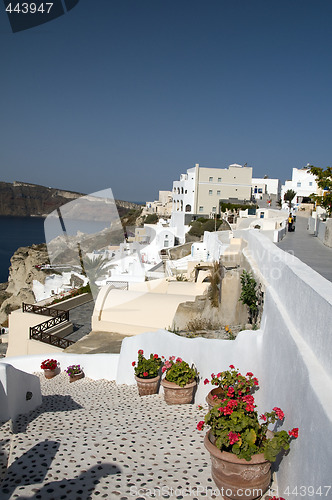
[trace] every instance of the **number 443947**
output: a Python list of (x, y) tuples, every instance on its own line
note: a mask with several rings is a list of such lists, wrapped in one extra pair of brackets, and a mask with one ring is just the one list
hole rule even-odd
[(17, 3), (15, 4), (9, 3), (7, 7), (6, 6), (6, 11), (10, 13), (32, 14), (39, 13), (44, 13), (48, 14), (51, 10), (53, 6), (53, 3), (45, 3), (43, 2), (37, 5), (36, 3), (32, 2), (25, 2), (21, 3)]
[(295, 486), (293, 489), (288, 486), (283, 493), (285, 495), (291, 495), (303, 497), (313, 497), (320, 496), (327, 497), (332, 494), (331, 485), (329, 486), (321, 486), (317, 487), (311, 486)]

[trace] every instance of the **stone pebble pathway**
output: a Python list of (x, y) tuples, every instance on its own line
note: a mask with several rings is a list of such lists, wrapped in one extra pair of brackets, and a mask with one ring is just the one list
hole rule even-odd
[[(68, 375), (63, 373), (48, 381), (39, 373), (44, 401), (39, 408), (27, 415), (20, 416), (13, 422), (8, 467), (1, 484), (0, 495), (1, 500), (13, 499), (82, 500), (101, 498), (125, 500), (146, 500), (154, 498), (187, 499), (222, 498), (210, 476), (210, 458), (203, 445), (204, 433), (196, 430), (197, 422), (203, 418), (204, 413), (195, 405), (167, 405), (161, 395), (139, 397), (136, 386), (117, 385), (113, 382), (102, 380), (95, 381), (85, 378), (69, 384)], [(7, 422), (2, 429), (8, 430), (5, 439), (8, 446), (9, 431)]]
[(64, 499), (81, 500), (96, 498), (127, 500), (155, 498), (216, 498), (212, 491), (216, 488), (210, 476), (210, 459), (203, 445), (204, 432), (198, 432), (195, 427), (202, 416), (196, 405), (166, 405), (161, 395), (139, 397), (136, 386), (119, 385), (105, 380), (94, 381), (86, 378), (70, 384), (66, 373), (62, 373), (48, 381), (40, 374), (43, 397), (42, 405), (28, 415), (22, 415), (14, 422), (8, 469), (1, 486), (0, 499), (22, 499), (26, 498), (56, 500)]

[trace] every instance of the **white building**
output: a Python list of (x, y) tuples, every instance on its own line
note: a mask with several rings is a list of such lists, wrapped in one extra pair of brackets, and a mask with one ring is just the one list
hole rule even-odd
[(159, 199), (152, 202), (146, 202), (146, 206), (143, 210), (142, 215), (146, 215), (155, 213), (156, 214), (163, 217), (170, 217), (172, 210), (172, 201), (173, 199), (171, 191), (159, 191)]
[(267, 177), (263, 178), (252, 178), (252, 194), (255, 199), (263, 199), (263, 195), (267, 195), (269, 196), (274, 195), (278, 200), (280, 196), (280, 179), (271, 179)]
[(293, 168), (292, 171), (292, 180), (287, 180), (281, 188), (281, 198), (283, 203), (283, 207), (287, 208), (288, 204), (284, 202), (284, 195), (288, 190), (292, 190), (296, 192), (296, 194), (293, 199), (292, 202), (293, 207), (298, 208), (301, 203), (313, 193), (317, 193), (317, 184), (314, 175), (308, 172), (308, 166), (301, 169)]

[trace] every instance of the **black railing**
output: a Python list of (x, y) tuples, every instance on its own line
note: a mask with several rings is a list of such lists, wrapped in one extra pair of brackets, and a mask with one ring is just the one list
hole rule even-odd
[(51, 316), (51, 319), (45, 321), (37, 325), (30, 327), (29, 339), (31, 339), (40, 341), (63, 349), (75, 343), (75, 341), (59, 337), (55, 334), (52, 334), (47, 331), (61, 324), (69, 321), (69, 311), (65, 311), (47, 307), (45, 306), (40, 306), (22, 303), (22, 312), (31, 312), (37, 314)]
[(44, 324), (40, 324), (42, 325), (38, 325), (35, 327), (30, 327), (30, 339), (36, 340), (45, 343), (64, 349), (75, 343), (75, 341), (59, 337), (53, 334), (48, 333), (44, 330), (39, 330), (38, 332), (37, 328)]
[(63, 319), (60, 321), (68, 321), (69, 319), (69, 311), (60, 310), (60, 309), (51, 308), (44, 306), (38, 306), (38, 305), (22, 303), (22, 311), (25, 312), (29, 312), (53, 317), (54, 318), (60, 317)]

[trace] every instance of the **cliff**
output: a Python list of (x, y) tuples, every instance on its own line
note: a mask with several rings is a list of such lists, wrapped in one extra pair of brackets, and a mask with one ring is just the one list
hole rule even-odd
[[(67, 203), (83, 196), (85, 194), (58, 189), (22, 182), (16, 182), (12, 183), (0, 182), (0, 215), (7, 216), (46, 216), (54, 210)], [(120, 200), (115, 200), (120, 218), (129, 210), (140, 208), (137, 204)]]
[(47, 275), (51, 271), (43, 271), (35, 269), (35, 265), (48, 264), (49, 262), (46, 244), (42, 244), (29, 247), (21, 247), (15, 252), (11, 259), (11, 264), (7, 288), (3, 285), (0, 296), (3, 301), (0, 307), (0, 324), (5, 323), (10, 312), (21, 307), (22, 302), (34, 303), (35, 299), (32, 290), (33, 284), (33, 280), (37, 280), (43, 283)]

